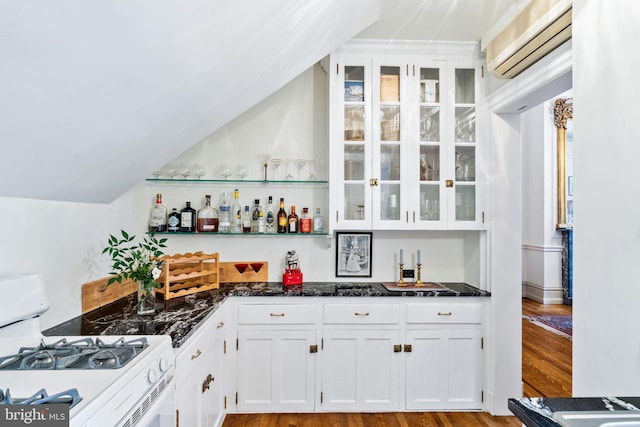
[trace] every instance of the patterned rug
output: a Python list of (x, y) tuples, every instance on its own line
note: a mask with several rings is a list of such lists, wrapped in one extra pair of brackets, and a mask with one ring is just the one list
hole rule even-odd
[(523, 316), (523, 318), (528, 320), (537, 325), (569, 339), (572, 337), (572, 316)]

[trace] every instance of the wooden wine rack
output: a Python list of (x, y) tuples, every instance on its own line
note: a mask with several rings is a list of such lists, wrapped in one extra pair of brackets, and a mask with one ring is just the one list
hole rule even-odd
[(170, 255), (166, 255), (160, 258), (164, 261), (162, 277), (163, 287), (157, 289), (157, 293), (162, 294), (165, 301), (170, 299), (208, 290), (219, 288), (220, 278), (219, 270), (220, 266), (218, 253), (210, 254), (205, 254), (201, 252)]

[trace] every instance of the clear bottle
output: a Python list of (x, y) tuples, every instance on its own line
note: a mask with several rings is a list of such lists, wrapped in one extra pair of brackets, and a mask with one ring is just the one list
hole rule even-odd
[(268, 204), (266, 209), (265, 228), (265, 233), (276, 233), (276, 220), (275, 216), (276, 214), (272, 196), (268, 196)]
[(261, 208), (259, 199), (254, 199), (254, 205), (251, 211), (251, 232), (258, 232), (258, 225)]
[(186, 207), (180, 211), (180, 232), (194, 232), (196, 228), (196, 210), (191, 207), (191, 202), (187, 201), (186, 203)]
[(258, 233), (265, 233), (265, 223), (264, 212), (262, 211), (259, 212), (258, 227)]
[(316, 233), (323, 233), (324, 231), (324, 222), (323, 217), (322, 217), (320, 212), (320, 208), (316, 208), (316, 213), (313, 219), (313, 231)]
[(243, 233), (247, 233), (251, 232), (251, 216), (249, 210), (249, 205), (245, 206), (244, 212), (242, 215), (242, 231)]
[(238, 233), (242, 231), (241, 219), (242, 213), (242, 208), (239, 201), (239, 190), (235, 188), (234, 193), (234, 202), (231, 208), (230, 214), (231, 218), (231, 231)]
[(219, 214), (217, 210), (211, 206), (211, 196), (206, 194), (205, 199), (206, 199), (205, 206), (200, 209), (197, 214), (197, 232), (218, 232), (219, 224)]
[(171, 213), (168, 216), (168, 221), (167, 219), (168, 226), (167, 231), (170, 232), (179, 232), (180, 230), (180, 215), (177, 210), (176, 208), (173, 208)]
[(295, 205), (291, 205), (291, 211), (288, 217), (288, 221), (287, 230), (288, 233), (298, 233), (299, 231), (299, 219), (295, 211)]
[(231, 216), (230, 218), (231, 207), (229, 203), (229, 196), (228, 192), (223, 192), (222, 199), (219, 208), (219, 231), (222, 233), (226, 233), (230, 232), (231, 228)]
[(151, 208), (149, 217), (148, 230), (150, 232), (167, 232), (167, 211), (166, 207), (162, 203), (162, 194), (158, 193), (156, 196), (156, 201)]
[(307, 207), (304, 207), (302, 216), (300, 217), (299, 224), (300, 232), (303, 233), (310, 233), (312, 230), (312, 219), (309, 215)]
[(288, 220), (286, 212), (284, 208), (284, 198), (280, 198), (280, 205), (279, 210), (277, 216), (277, 233), (286, 233), (287, 231)]

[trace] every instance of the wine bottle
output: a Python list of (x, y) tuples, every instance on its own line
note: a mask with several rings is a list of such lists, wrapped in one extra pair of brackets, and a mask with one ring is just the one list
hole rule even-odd
[(307, 206), (303, 208), (303, 213), (299, 221), (300, 225), (300, 232), (303, 233), (310, 233), (312, 230), (312, 219), (309, 215)]
[(151, 207), (148, 226), (148, 232), (167, 232), (167, 211), (166, 207), (162, 203), (162, 194), (158, 193), (156, 196), (156, 200), (155, 204)]
[(288, 225), (287, 229), (288, 233), (298, 233), (299, 231), (299, 219), (295, 212), (295, 205), (291, 205), (291, 212), (288, 217)]
[(277, 229), (277, 233), (285, 233), (287, 232), (287, 228), (288, 220), (286, 212), (284, 208), (284, 198), (280, 198), (280, 205), (279, 210), (277, 216), (278, 222)]
[(250, 206), (246, 205), (242, 217), (242, 231), (243, 233), (247, 233), (251, 232), (251, 216), (249, 211), (249, 207)]
[(171, 213), (169, 214), (167, 222), (168, 224), (168, 232), (179, 232), (180, 230), (180, 214), (178, 213), (176, 208), (173, 208)]
[(186, 207), (180, 211), (180, 232), (194, 232), (196, 224), (196, 210), (191, 207), (191, 202), (187, 201), (186, 203)]
[(266, 233), (275, 233), (276, 231), (275, 214), (276, 216), (275, 208), (273, 204), (273, 200), (272, 196), (268, 196), (268, 204), (266, 209), (265, 230)]
[(219, 224), (219, 214), (217, 210), (211, 206), (211, 196), (206, 194), (205, 199), (206, 199), (205, 206), (198, 211), (197, 216), (197, 232), (218, 232)]
[(230, 214), (231, 218), (231, 231), (234, 232), (238, 232), (238, 233), (242, 231), (241, 219), (242, 213), (242, 208), (239, 201), (239, 190), (235, 188), (234, 193), (234, 202), (231, 208)]

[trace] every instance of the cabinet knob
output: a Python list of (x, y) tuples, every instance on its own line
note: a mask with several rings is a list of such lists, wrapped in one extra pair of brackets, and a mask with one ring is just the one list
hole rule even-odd
[(452, 180), (446, 180), (445, 182), (445, 186), (448, 188), (452, 188), (454, 185), (454, 181)]
[(400, 345), (394, 345), (394, 353), (397, 353), (402, 351), (402, 346)]
[(370, 186), (377, 186), (378, 184), (378, 179), (376, 178), (371, 178), (369, 182), (370, 182)]
[(410, 344), (405, 344), (404, 347), (404, 352), (410, 353), (411, 351), (412, 353), (412, 345)]

